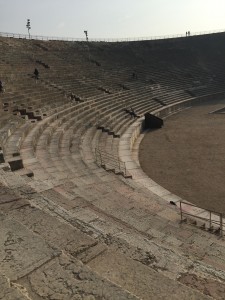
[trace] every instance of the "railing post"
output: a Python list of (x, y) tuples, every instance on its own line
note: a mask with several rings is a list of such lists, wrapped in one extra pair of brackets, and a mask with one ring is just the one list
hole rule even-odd
[(223, 237), (223, 215), (224, 214), (220, 213), (220, 236)]
[(181, 223), (183, 221), (182, 208), (182, 202), (180, 200), (180, 207), (181, 219)]
[(210, 210), (210, 225), (209, 223), (210, 227), (210, 231), (212, 226), (211, 211)]

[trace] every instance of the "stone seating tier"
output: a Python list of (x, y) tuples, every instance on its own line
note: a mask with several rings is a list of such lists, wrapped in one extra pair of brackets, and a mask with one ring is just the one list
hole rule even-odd
[[(216, 84), (217, 90), (225, 90), (221, 80), (224, 69), (220, 65), (220, 54), (210, 63), (211, 54), (203, 55), (202, 64), (197, 64), (199, 50), (193, 55), (193, 46), (182, 42), (182, 48), (171, 45), (162, 49), (150, 42), (116, 44), (93, 43), (88, 44), (53, 41), (31, 41), (0, 38), (0, 54), (11, 47), (4, 59), (11, 64), (3, 63), (4, 72), (8, 70), (8, 89), (0, 99), (3, 108), (9, 108), (0, 112), (7, 124), (3, 120), (0, 130), (5, 133), (2, 145), (7, 161), (19, 153), (20, 162), (34, 173), (34, 178), (24, 177), (23, 171), (8, 172), (0, 171), (0, 184), (5, 196), (0, 197), (2, 241), (12, 239), (18, 245), (13, 250), (13, 259), (5, 242), (1, 247), (8, 257), (0, 260), (0, 280), (7, 293), (37, 298), (74, 297), (82, 296), (110, 299), (157, 299), (198, 299), (223, 298), (225, 289), (224, 282), (225, 278), (223, 240), (189, 224), (180, 224), (179, 210), (136, 181), (118, 176), (99, 168), (95, 162), (95, 148), (117, 155), (119, 146), (124, 140), (122, 135), (134, 121), (123, 109), (132, 107), (141, 116), (146, 112), (166, 106), (195, 97), (186, 91), (193, 86), (193, 81), (208, 82), (212, 69), (217, 75)], [(12, 115), (14, 106), (28, 114), (37, 111), (44, 118), (36, 123)], [(38, 59), (50, 65), (50, 69), (41, 69), (41, 79), (36, 83), (30, 76), (35, 65), (30, 65)], [(83, 97), (83, 102), (77, 103), (64, 96), (68, 91)], [(120, 139), (96, 129), (99, 122), (109, 133), (119, 134)], [(8, 123), (9, 118), (22, 120), (14, 125)], [(202, 88), (202, 95), (215, 90)], [(135, 69), (138, 76), (136, 80), (130, 78)], [(193, 72), (193, 77), (185, 78), (185, 72)], [(10, 287), (6, 285), (2, 274), (8, 279)], [(30, 261), (23, 260), (24, 254)], [(11, 237), (9, 232), (14, 232), (15, 236)], [(19, 70), (22, 75), (19, 79)]]

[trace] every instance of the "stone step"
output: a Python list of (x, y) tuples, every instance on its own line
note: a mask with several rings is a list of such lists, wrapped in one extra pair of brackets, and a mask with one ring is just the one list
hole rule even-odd
[[(1, 215), (0, 219), (1, 227), (1, 249), (5, 251), (0, 253), (1, 258), (0, 262), (1, 272), (0, 279), (1, 285), (0, 296), (11, 296), (17, 299), (25, 299), (47, 298), (51, 293), (51, 297), (55, 298), (66, 299), (63, 297), (78, 297), (82, 295), (86, 297), (104, 297), (104, 299), (139, 299), (135, 295), (99, 275), (73, 256), (84, 251), (97, 243), (84, 234), (79, 232), (67, 225), (61, 224), (57, 219), (46, 216), (38, 210), (28, 206), (19, 210), (11, 210), (7, 212), (8, 216)], [(43, 275), (45, 278), (45, 287), (43, 291)], [(57, 225), (57, 230), (50, 225)], [(32, 213), (33, 221), (28, 215)], [(13, 283), (8, 286), (5, 281)], [(62, 253), (59, 249), (65, 249)], [(50, 231), (46, 232), (47, 227)], [(60, 239), (64, 236), (64, 240)], [(73, 253), (70, 256), (69, 252)], [(52, 288), (54, 291), (52, 295)]]
[(141, 299), (145, 300), (152, 299), (188, 299), (212, 299), (209, 297), (200, 292), (185, 286), (176, 281), (170, 279), (150, 268), (134, 260), (129, 259), (126, 256), (110, 250), (108, 250), (87, 263), (88, 266), (95, 270), (98, 274), (119, 285)]

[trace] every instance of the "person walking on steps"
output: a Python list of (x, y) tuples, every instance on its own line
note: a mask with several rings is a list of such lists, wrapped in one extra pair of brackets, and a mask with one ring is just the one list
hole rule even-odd
[(38, 80), (39, 78), (39, 72), (37, 68), (35, 68), (34, 73), (35, 79)]

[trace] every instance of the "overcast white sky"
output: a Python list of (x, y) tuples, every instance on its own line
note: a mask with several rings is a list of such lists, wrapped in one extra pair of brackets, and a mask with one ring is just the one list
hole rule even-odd
[(84, 30), (88, 30), (89, 38), (108, 38), (147, 37), (163, 35), (182, 34), (188, 31), (195, 32), (225, 29), (225, 0), (62, 0), (0, 0), (0, 32), (4, 32), (19, 33), (23, 34), (27, 33), (26, 22), (29, 17), (31, 21), (31, 34), (35, 35), (58, 36), (80, 38), (84, 38)]

